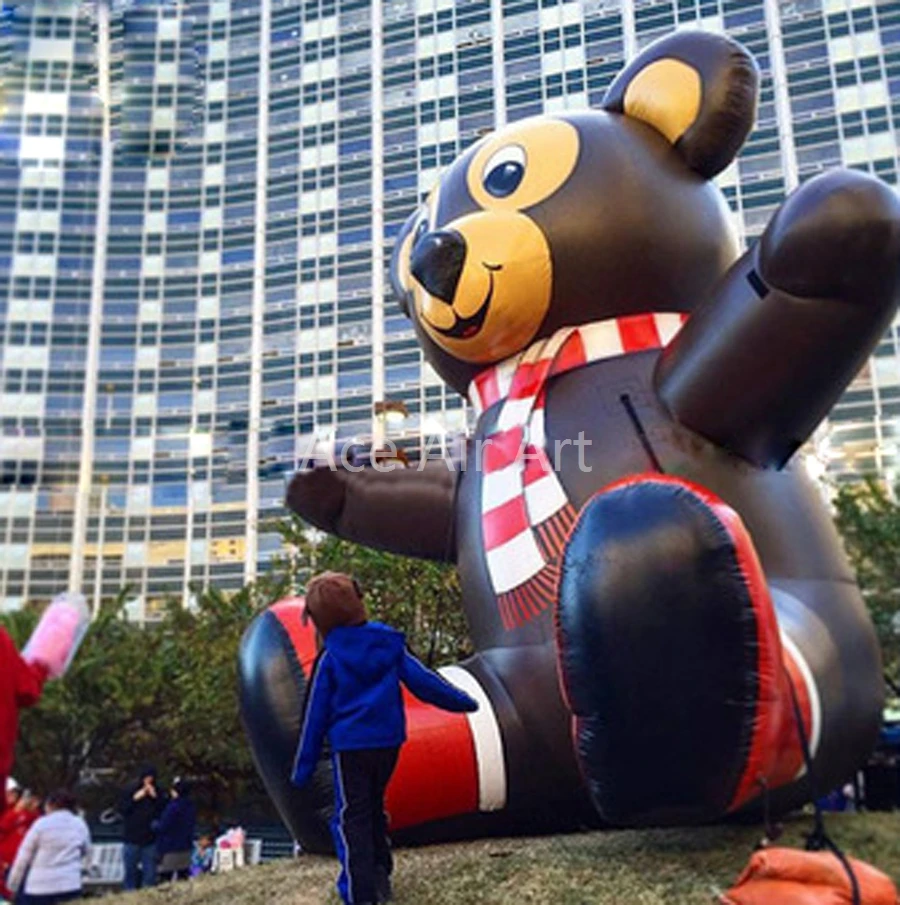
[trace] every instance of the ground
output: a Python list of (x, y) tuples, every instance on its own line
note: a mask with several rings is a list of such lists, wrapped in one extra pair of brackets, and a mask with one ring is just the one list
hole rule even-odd
[[(727, 888), (743, 867), (760, 836), (759, 828), (716, 827), (688, 830), (600, 832), (539, 838), (489, 840), (398, 851), (394, 883), (396, 905), (539, 905), (710, 905), (719, 891)], [(104, 905), (334, 905), (339, 901), (333, 888), (337, 862), (324, 858), (303, 855), (299, 860), (286, 860), (135, 894), (105, 898)], [(871, 862), (900, 882), (900, 814), (869, 814), (861, 815), (830, 815), (827, 826), (833, 837), (851, 855)], [(790, 820), (780, 843), (799, 847), (810, 827), (810, 819)]]

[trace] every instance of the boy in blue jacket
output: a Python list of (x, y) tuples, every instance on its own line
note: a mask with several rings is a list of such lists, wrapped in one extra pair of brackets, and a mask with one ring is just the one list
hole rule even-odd
[(391, 900), (390, 877), (393, 865), (384, 810), (384, 794), (407, 734), (400, 685), (401, 681), (420, 700), (453, 712), (477, 711), (477, 702), (420, 663), (406, 648), (404, 634), (388, 626), (368, 620), (359, 584), (343, 573), (327, 572), (312, 579), (307, 586), (304, 620), (311, 619), (324, 642), (312, 672), (306, 697), (292, 781), (302, 787), (312, 778), (326, 734), (331, 747), (336, 811), (331, 826), (342, 869), (336, 884), (345, 905), (370, 905)]

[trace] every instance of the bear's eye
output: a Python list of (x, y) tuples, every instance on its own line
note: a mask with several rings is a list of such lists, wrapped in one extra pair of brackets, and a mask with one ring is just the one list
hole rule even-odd
[(484, 188), (491, 196), (498, 198), (505, 198), (512, 194), (520, 186), (525, 174), (526, 156), (523, 148), (518, 145), (510, 145), (499, 150), (492, 155), (484, 166), (482, 179)]
[(427, 217), (423, 217), (419, 222), (414, 232), (412, 240), (411, 249), (414, 249), (420, 241), (428, 232), (428, 221)]

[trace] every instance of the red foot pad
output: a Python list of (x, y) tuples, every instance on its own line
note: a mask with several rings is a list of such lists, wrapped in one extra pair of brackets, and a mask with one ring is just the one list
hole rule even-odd
[(781, 634), (766, 580), (752, 540), (738, 514), (722, 500), (703, 487), (680, 479), (658, 477), (654, 480), (667, 480), (687, 486), (709, 506), (731, 536), (739, 566), (749, 592), (757, 624), (758, 642), (757, 668), (759, 683), (754, 729), (746, 765), (728, 810), (737, 810), (760, 794), (763, 782), (770, 788), (787, 785), (805, 770), (803, 752), (791, 692), (792, 684), (800, 708), (806, 737), (814, 753), (818, 727), (813, 719), (815, 686), (811, 673), (797, 647)]
[(818, 719), (813, 719), (817, 695), (813, 677), (798, 648), (779, 629), (768, 586), (752, 541), (737, 513), (707, 491), (708, 501), (733, 538), (739, 564), (750, 592), (759, 632), (759, 652), (758, 661), (759, 689), (754, 731), (749, 756), (729, 810), (736, 810), (760, 794), (763, 783), (771, 789), (788, 784), (805, 771), (804, 755), (792, 694), (796, 695), (803, 724), (803, 732), (813, 754), (818, 740)]
[[(568, 558), (592, 563), (598, 572), (583, 588), (574, 586), (589, 573), (573, 568), (570, 584), (561, 587), (560, 600), (565, 597), (568, 632), (559, 642), (568, 664), (588, 662), (579, 646), (584, 636), (603, 638), (601, 627), (583, 624), (573, 603), (580, 592), (590, 600), (603, 585), (605, 598), (620, 601), (633, 585), (624, 579), (612, 589), (603, 584), (620, 574), (622, 557), (602, 553), (611, 542), (632, 551), (636, 571), (642, 558), (634, 551), (648, 541), (644, 535), (679, 536), (685, 547), (694, 542), (696, 561), (709, 570), (716, 561), (718, 571), (699, 582), (698, 569), (682, 571), (685, 590), (669, 589), (662, 580), (641, 592), (658, 600), (670, 596), (667, 613), (682, 605), (681, 629), (704, 616), (693, 629), (720, 632), (723, 648), (714, 654), (694, 649), (692, 656), (709, 657), (713, 668), (727, 662), (753, 680), (738, 688), (737, 673), (712, 669), (704, 677), (696, 660), (683, 674), (697, 681), (730, 683), (721, 711), (696, 712), (712, 726), (727, 727), (739, 712), (744, 720), (735, 765), (740, 772), (716, 807), (735, 812), (760, 795), (765, 787), (774, 788), (790, 783), (803, 771), (804, 761), (792, 694), (795, 689), (807, 739), (814, 752), (818, 734), (817, 699), (813, 678), (798, 648), (785, 637), (786, 652), (768, 585), (751, 537), (737, 513), (706, 488), (677, 477), (656, 474), (632, 476), (606, 487), (586, 506), (570, 538)], [(609, 763), (618, 756), (616, 771), (629, 770), (625, 742), (607, 752), (601, 742), (593, 756), (598, 774), (597, 790), (609, 815), (616, 815), (614, 789), (622, 786), (620, 774), (611, 780)], [(596, 702), (574, 702), (573, 711), (590, 720), (600, 711), (599, 728), (584, 723), (578, 727), (584, 751), (608, 729), (608, 713), (618, 714), (616, 701), (607, 701), (599, 691)], [(649, 639), (657, 622), (651, 614), (644, 617), (645, 631), (636, 631), (632, 643)], [(596, 678), (597, 671), (589, 667), (579, 674), (581, 692)], [(623, 661), (616, 677), (603, 676), (605, 681), (626, 682), (629, 664)], [(703, 688), (684, 687), (683, 693), (703, 704)], [(734, 625), (747, 626), (738, 656)], [(739, 620), (728, 621), (725, 606), (743, 610)], [(621, 536), (606, 540), (607, 523), (617, 525)], [(669, 639), (660, 636), (659, 656), (668, 656)], [(638, 621), (639, 601), (631, 605), (632, 624)], [(558, 628), (563, 625), (563, 602), (559, 603)], [(621, 620), (611, 605), (608, 621)], [(636, 695), (647, 692), (635, 678)], [(695, 637), (684, 636), (682, 643), (695, 643)], [(674, 575), (680, 563), (668, 563)], [(618, 819), (634, 819), (630, 811)], [(649, 572), (643, 576), (648, 582), (655, 577)], [(615, 655), (607, 650), (607, 663)]]
[(788, 784), (805, 771), (803, 751), (792, 695), (792, 685), (804, 724), (803, 731), (813, 754), (818, 740), (817, 695), (812, 675), (798, 648), (779, 629), (767, 583), (752, 541), (739, 516), (721, 500), (695, 484), (692, 489), (702, 495), (732, 536), (739, 564), (750, 593), (758, 628), (759, 645), (758, 658), (759, 689), (754, 731), (747, 763), (729, 809), (736, 810), (760, 794), (763, 782), (771, 789)]

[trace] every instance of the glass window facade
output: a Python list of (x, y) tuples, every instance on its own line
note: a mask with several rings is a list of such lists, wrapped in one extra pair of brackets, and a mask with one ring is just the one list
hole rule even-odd
[[(77, 584), (93, 602), (129, 587), (139, 613), (149, 617), (167, 596), (187, 598), (193, 583), (235, 588), (264, 568), (278, 544), (269, 523), (280, 514), (285, 481), (313, 439), (369, 441), (376, 402), (402, 402), (407, 416), (377, 426), (412, 455), (467, 427), (468, 411), (424, 363), (408, 323), (391, 303), (385, 280), (393, 235), (463, 147), (498, 124), (542, 112), (596, 105), (629, 54), (675, 28), (690, 26), (730, 33), (754, 51), (763, 75), (758, 124), (738, 160), (719, 178), (743, 239), (753, 241), (795, 183), (836, 164), (860, 168), (896, 184), (900, 88), (900, 0), (382, 0), (133, 0), (100, 5), (69, 0), (6, 0), (0, 20), (0, 66), (4, 87), (0, 137), (0, 606), (12, 608)], [(817, 438), (838, 479), (872, 469), (893, 475), (900, 441), (900, 336), (894, 327)]]

